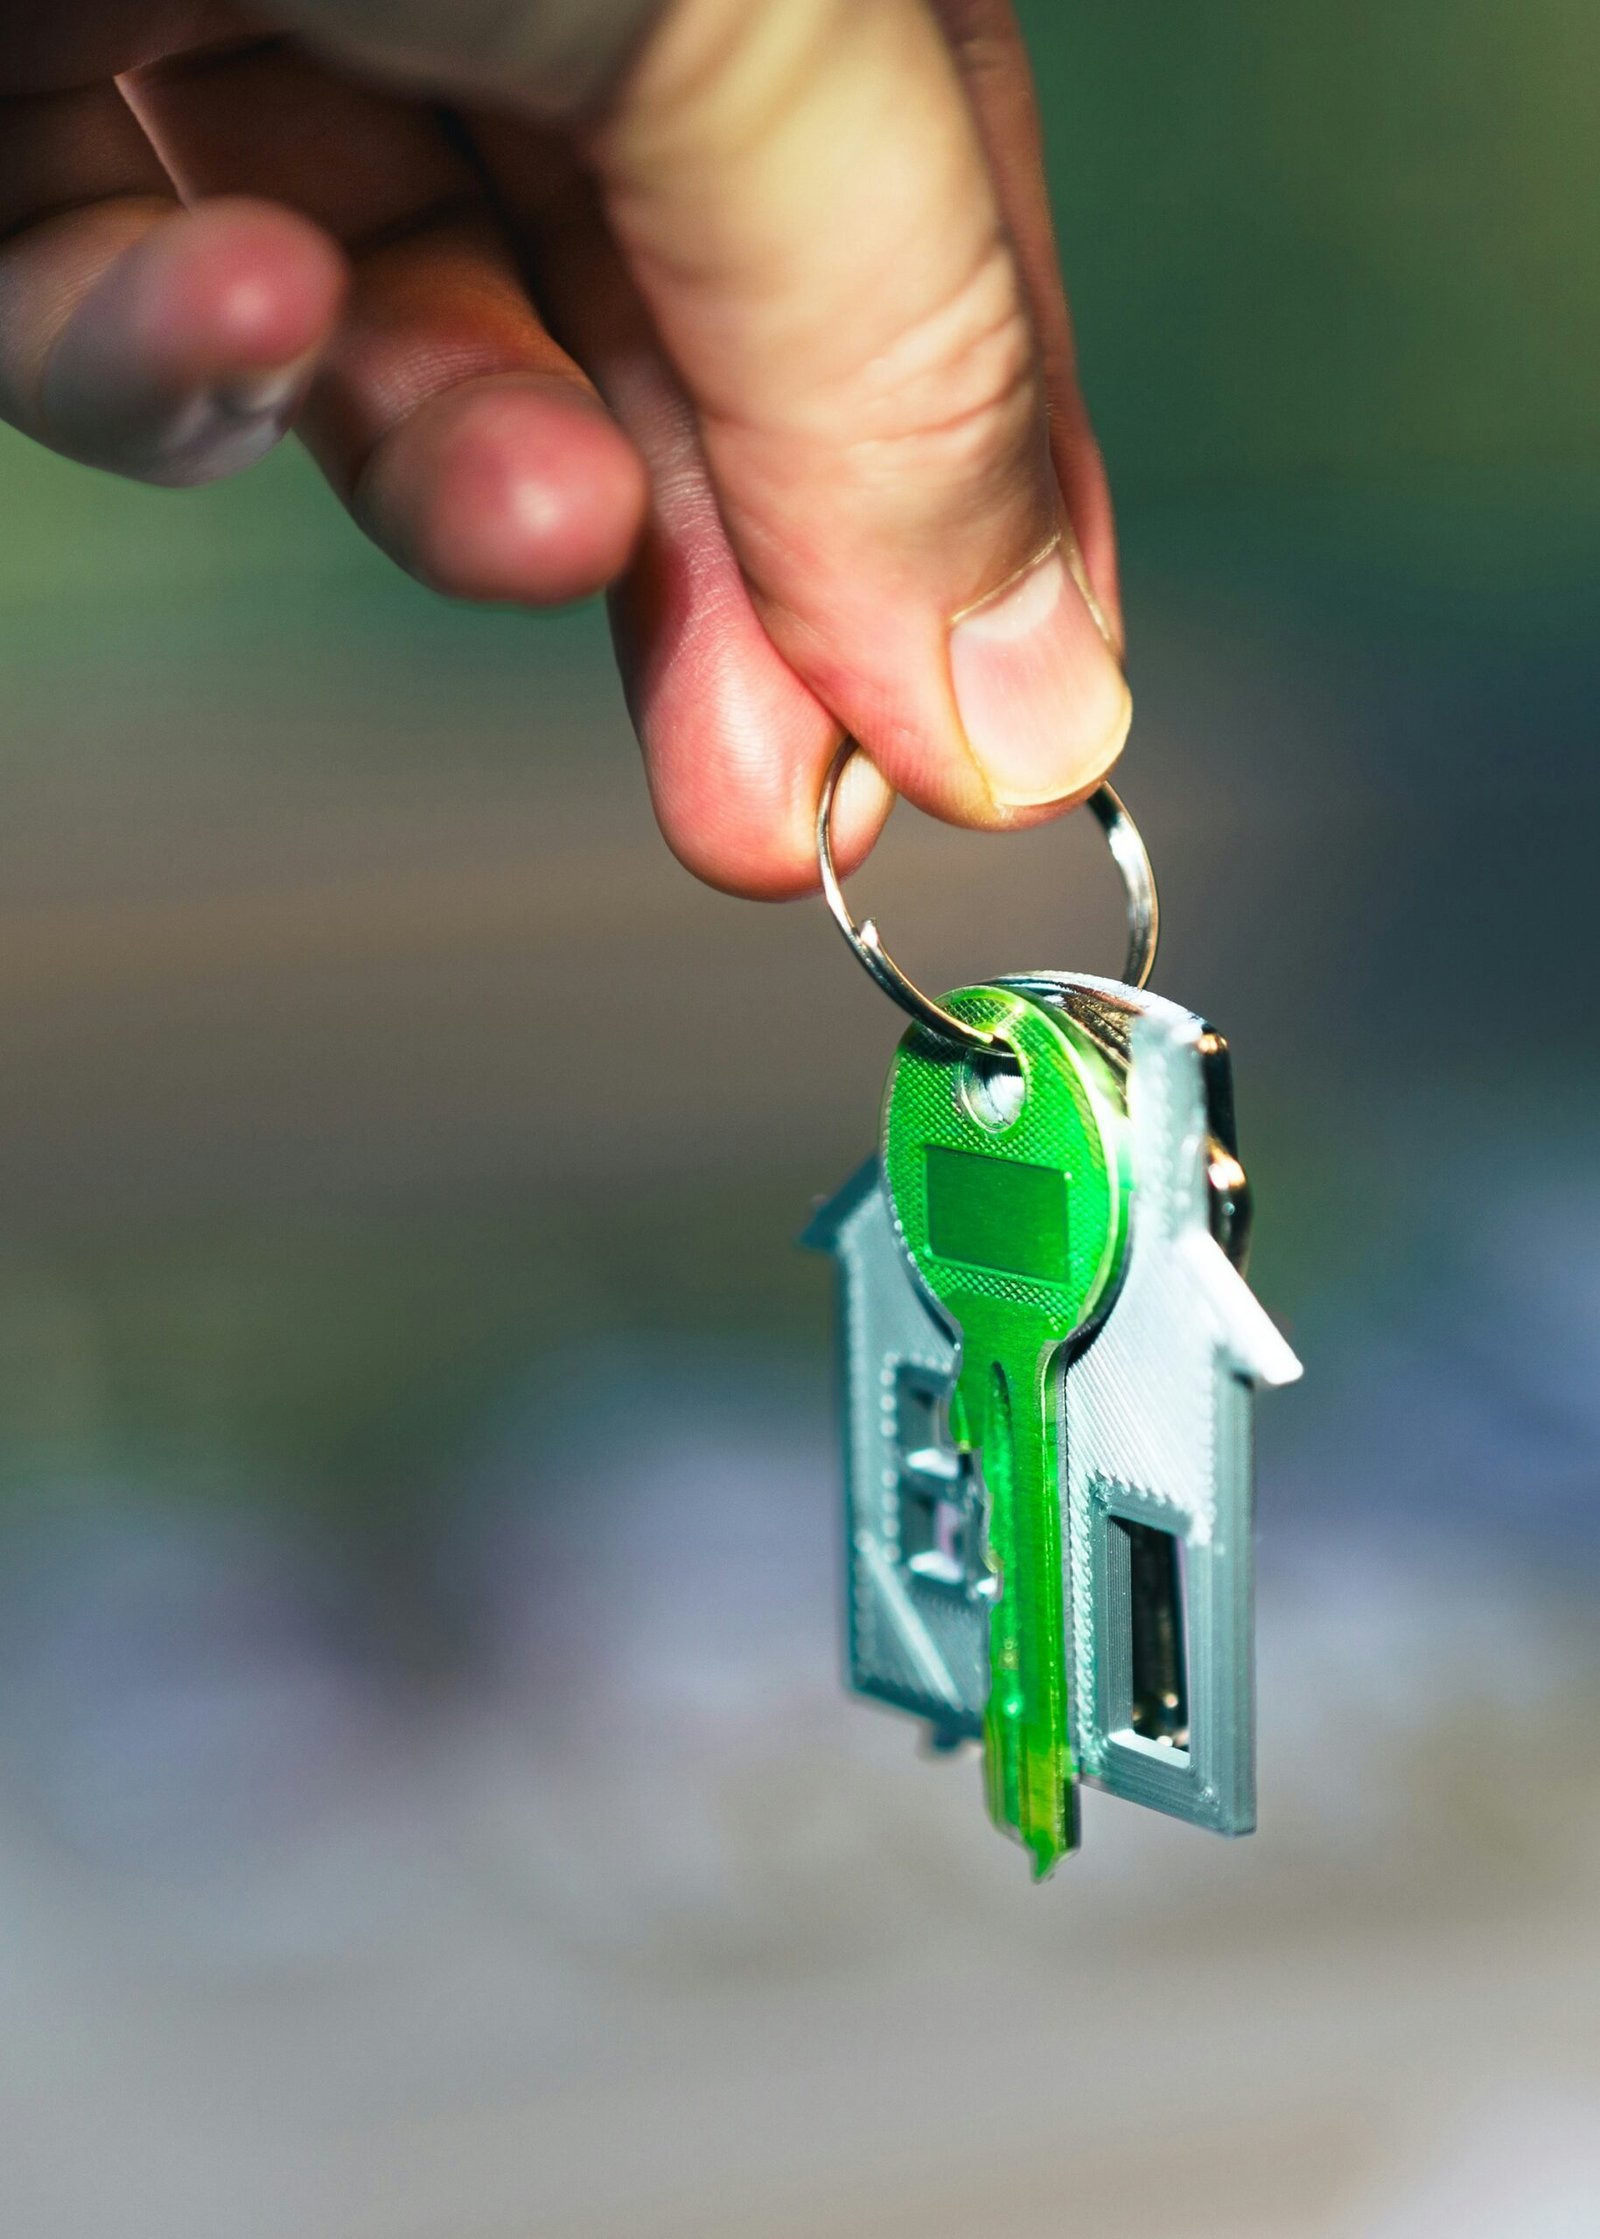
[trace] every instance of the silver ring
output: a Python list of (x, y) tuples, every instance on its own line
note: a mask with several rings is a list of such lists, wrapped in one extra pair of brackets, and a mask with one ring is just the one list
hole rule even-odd
[[(857, 922), (847, 904), (834, 864), (831, 827), (834, 804), (841, 776), (859, 746), (847, 736), (833, 759), (822, 789), (816, 820), (816, 844), (823, 891), (831, 914), (859, 962), (879, 987), (931, 1035), (964, 1055), (1008, 1056), (1004, 1038), (964, 1023), (919, 989), (887, 952), (872, 918)], [(1104, 832), (1123, 881), (1128, 913), (1128, 946), (1122, 975), (1126, 984), (1143, 989), (1152, 974), (1159, 934), (1159, 904), (1152, 866), (1140, 834), (1113, 787), (1103, 782), (1086, 801)]]

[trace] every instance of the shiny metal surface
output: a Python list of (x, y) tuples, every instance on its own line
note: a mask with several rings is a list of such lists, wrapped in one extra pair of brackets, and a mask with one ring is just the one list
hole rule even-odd
[[(950, 1443), (944, 1418), (957, 1363), (956, 1340), (921, 1288), (900, 1241), (875, 1154), (816, 1213), (801, 1241), (834, 1257), (839, 1271), (838, 1355), (845, 1477), (845, 1636), (849, 1684), (856, 1691), (923, 1718), (937, 1747), (981, 1739), (989, 1689), (988, 1614), (994, 1586), (983, 1559), (983, 1498), (971, 1461)], [(945, 1518), (946, 1531), (918, 1529), (919, 1518)]]
[[(840, 779), (858, 747), (854, 739), (846, 738), (830, 766), (817, 807), (816, 842), (823, 893), (832, 916), (861, 965), (888, 996), (937, 1040), (961, 1052), (1007, 1061), (1007, 1049), (997, 1036), (963, 1023), (913, 982), (886, 950), (873, 919), (857, 920), (849, 908), (834, 863), (831, 828), (833, 807)], [(1086, 803), (1102, 827), (1123, 881), (1128, 913), (1128, 944), (1122, 979), (1135, 990), (1145, 988), (1153, 969), (1159, 936), (1159, 900), (1150, 858), (1135, 824), (1114, 789), (1103, 783)]]
[[(1124, 1283), (1106, 1320), (1067, 1365), (1060, 1381), (1067, 1602), (1072, 1614), (1074, 1732), (1080, 1775), (1109, 1792), (1223, 1834), (1240, 1835), (1255, 1826), (1254, 1563), (1252, 1425), (1255, 1390), (1296, 1380), (1300, 1363), (1246, 1285), (1230, 1245), (1243, 1243), (1244, 1174), (1234, 1151), (1226, 1046), (1197, 1016), (1162, 998), (1090, 979), (1039, 976), (1036, 999), (1129, 1017), (1127, 1086), (1135, 1191), (1132, 1247)], [(1140, 1714), (1141, 1610), (1132, 1552), (1156, 1534), (1182, 1555), (1172, 1571), (1184, 1711), (1181, 1730), (1152, 1731)]]

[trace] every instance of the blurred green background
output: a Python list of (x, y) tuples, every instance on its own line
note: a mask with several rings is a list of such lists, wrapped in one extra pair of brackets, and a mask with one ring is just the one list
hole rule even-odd
[[(1137, 718), (1122, 781), (1161, 870), (1168, 928), (1160, 984), (1229, 1032), (1260, 1216), (1256, 1284), (1307, 1358), (1307, 1386), (1263, 1409), (1263, 1833), (1233, 1849), (1090, 1799), (1086, 1856), (1042, 1894), (982, 1828), (973, 1767), (917, 1761), (908, 1733), (837, 1691), (827, 1283), (791, 1239), (868, 1142), (895, 1024), (813, 905), (766, 911), (697, 889), (655, 839), (597, 611), (534, 619), (437, 603), (364, 547), (302, 459), (286, 452), (233, 487), (173, 498), (0, 445), (0, 653), (8, 685), (0, 853), (0, 1995), (0, 2130), (18, 2239), (288, 2239), (897, 2235), (1587, 2233), (1600, 2227), (1594, 2028), (1600, 1243), (1591, 986), (1600, 678), (1600, 18), (1572, 0), (1047, 8), (1028, 6), (1085, 378), (1118, 493)], [(998, 842), (897, 818), (861, 888), (929, 982), (1030, 965), (1106, 969), (1120, 951), (1111, 873), (1078, 825)]]

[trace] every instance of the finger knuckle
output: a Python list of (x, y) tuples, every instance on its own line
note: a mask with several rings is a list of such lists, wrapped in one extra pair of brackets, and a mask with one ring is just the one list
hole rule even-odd
[(997, 239), (954, 289), (897, 335), (865, 370), (854, 415), (854, 448), (859, 459), (878, 472), (921, 475), (945, 484), (967, 480), (1010, 460), (1039, 424), (1043, 412), (1036, 340), (1018, 288), (1008, 247)]

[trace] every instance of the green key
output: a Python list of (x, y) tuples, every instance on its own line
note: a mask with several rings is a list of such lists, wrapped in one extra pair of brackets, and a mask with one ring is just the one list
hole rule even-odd
[(1125, 1116), (1116, 1074), (1075, 1022), (1013, 990), (981, 986), (958, 992), (944, 1006), (958, 1019), (998, 1036), (1005, 1056), (974, 1058), (914, 1027), (901, 1044), (889, 1079), (884, 1126), (884, 1169), (902, 1238), (925, 1286), (960, 1334), (960, 1368), (950, 1407), (952, 1439), (976, 1458), (988, 1501), (988, 1559), (998, 1585), (990, 1617), (990, 1690), (985, 1719), (985, 1771), (990, 1816), (1024, 1844), (1041, 1879), (1076, 1842), (1063, 1589), (1057, 1396), (1062, 1349), (1108, 1305), (1120, 1275), (1127, 1238), (1130, 1182)]

